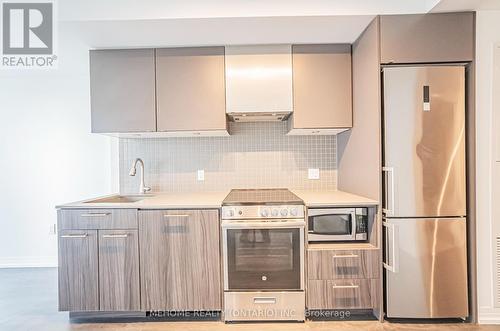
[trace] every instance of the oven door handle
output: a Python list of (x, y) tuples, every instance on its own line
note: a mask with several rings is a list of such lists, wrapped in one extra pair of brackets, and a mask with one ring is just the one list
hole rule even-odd
[(276, 297), (254, 297), (253, 300), (254, 304), (276, 304), (277, 300)]
[(262, 229), (285, 228), (304, 228), (305, 226), (304, 221), (277, 221), (255, 222), (249, 221), (227, 222), (223, 221), (221, 225), (223, 229)]

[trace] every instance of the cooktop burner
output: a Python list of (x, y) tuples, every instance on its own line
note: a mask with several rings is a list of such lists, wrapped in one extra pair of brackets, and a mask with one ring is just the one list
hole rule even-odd
[(287, 189), (232, 189), (223, 202), (223, 206), (252, 205), (302, 205), (303, 201), (293, 193)]

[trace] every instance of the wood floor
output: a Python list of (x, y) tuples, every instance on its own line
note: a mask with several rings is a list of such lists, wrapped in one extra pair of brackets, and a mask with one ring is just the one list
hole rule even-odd
[(372, 330), (376, 331), (391, 330), (420, 330), (424, 331), (459, 330), (500, 330), (500, 325), (494, 326), (463, 324), (417, 324), (379, 323), (375, 321), (347, 322), (268, 323), (236, 324), (225, 324), (219, 321), (209, 322), (160, 322), (138, 323), (70, 323), (67, 313), (57, 312), (57, 270), (53, 268), (39, 268), (35, 269), (0, 269), (0, 331), (52, 331), (75, 330), (89, 331), (93, 330), (150, 331), (164, 330), (173, 331), (195, 331), (237, 330), (252, 331), (256, 330), (285, 331), (306, 331), (310, 330), (325, 331), (335, 330), (344, 331)]

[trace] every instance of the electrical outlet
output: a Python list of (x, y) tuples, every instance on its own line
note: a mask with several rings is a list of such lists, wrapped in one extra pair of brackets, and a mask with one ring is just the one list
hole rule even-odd
[(320, 177), (320, 173), (318, 168), (312, 168), (308, 169), (308, 179), (314, 180), (318, 180)]
[(204, 181), (205, 179), (205, 175), (204, 170), (198, 170), (197, 173), (197, 180), (200, 181)]
[(57, 233), (57, 227), (55, 223), (53, 224), (51, 224), (50, 227), (49, 234), (52, 235), (56, 235)]

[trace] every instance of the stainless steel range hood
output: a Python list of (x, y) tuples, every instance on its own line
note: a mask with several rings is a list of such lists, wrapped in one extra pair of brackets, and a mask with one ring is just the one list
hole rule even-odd
[(257, 112), (241, 113), (235, 112), (237, 113), (229, 113), (227, 114), (230, 120), (236, 122), (257, 122), (282, 121), (287, 120), (291, 113), (292, 112)]
[(292, 64), (291, 45), (267, 45), (263, 46), (227, 46), (225, 50), (226, 90), (226, 112), (231, 121), (242, 122), (282, 121), (287, 119), (293, 110), (292, 81)]

